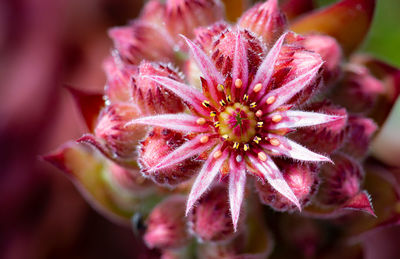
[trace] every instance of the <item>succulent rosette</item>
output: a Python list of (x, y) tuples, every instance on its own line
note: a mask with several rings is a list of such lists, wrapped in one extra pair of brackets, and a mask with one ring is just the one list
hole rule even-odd
[[(399, 93), (399, 70), (373, 58), (352, 54), (368, 31), (375, 5), (374, 0), (344, 0), (323, 9), (313, 9), (312, 0), (288, 0), (279, 5), (277, 0), (264, 1), (249, 8), (234, 24), (224, 21), (223, 3), (215, 0), (170, 0), (164, 3), (154, 0), (147, 3), (140, 17), (129, 25), (109, 30), (115, 48), (104, 64), (107, 80), (104, 97), (73, 91), (91, 132), (79, 139), (80, 144), (69, 144), (45, 158), (67, 171), (100, 210), (120, 220), (143, 214), (148, 226), (144, 238), (149, 247), (162, 249), (165, 257), (189, 256), (192, 252), (189, 248), (190, 235), (205, 243), (198, 247), (199, 256), (210, 258), (234, 258), (239, 255), (265, 257), (271, 250), (273, 242), (267, 226), (269, 221), (260, 204), (268, 205), (274, 211), (297, 213), (302, 217), (333, 218), (347, 216), (348, 222), (353, 222), (352, 209), (371, 214), (362, 218), (367, 227), (354, 229), (352, 236), (399, 216), (395, 212), (376, 219), (371, 199), (362, 183), (371, 170), (393, 187), (392, 171), (369, 157), (369, 145), (379, 126), (383, 124)], [(304, 230), (317, 235), (314, 223), (308, 223)], [(259, 245), (254, 245), (254, 235), (260, 235)], [(297, 242), (294, 238), (285, 238), (281, 242)], [(279, 222), (291, 221), (285, 216)], [(227, 14), (232, 10), (227, 2)]]

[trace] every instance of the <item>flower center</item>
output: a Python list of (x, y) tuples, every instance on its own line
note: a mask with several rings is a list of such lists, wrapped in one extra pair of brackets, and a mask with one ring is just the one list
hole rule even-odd
[(226, 107), (225, 110), (218, 115), (219, 127), (219, 134), (224, 138), (230, 141), (236, 142), (240, 143), (247, 142), (255, 135), (256, 131), (256, 125), (255, 114), (250, 110), (248, 106), (243, 105), (239, 103), (234, 104)]

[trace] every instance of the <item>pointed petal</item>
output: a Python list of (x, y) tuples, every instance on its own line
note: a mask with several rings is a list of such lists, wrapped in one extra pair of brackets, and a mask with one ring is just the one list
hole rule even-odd
[(283, 44), (286, 37), (287, 33), (286, 33), (281, 36), (270, 50), (261, 65), (260, 65), (258, 70), (248, 90), (250, 94), (252, 90), (256, 84), (261, 83), (262, 87), (260, 91), (258, 92), (258, 96), (260, 96), (264, 95), (265, 90), (267, 87), (273, 73), (275, 64), (277, 60)]
[(201, 72), (203, 76), (207, 82), (208, 90), (210, 93), (212, 98), (218, 102), (219, 98), (217, 87), (218, 84), (223, 84), (224, 80), (222, 76), (218, 71), (212, 61), (203, 50), (190, 40), (186, 38), (186, 37), (182, 35), (190, 49), (193, 57)]
[(325, 114), (312, 112), (296, 111), (289, 111), (281, 113), (274, 113), (269, 116), (271, 117), (275, 115), (280, 115), (283, 117), (282, 121), (276, 124), (272, 125), (271, 129), (293, 128), (304, 127), (318, 125), (335, 121), (340, 119), (344, 119), (347, 117), (345, 116), (333, 115), (329, 115)]
[(279, 140), (279, 146), (267, 145), (262, 145), (262, 147), (275, 153), (278, 155), (284, 155), (291, 158), (296, 159), (303, 161), (317, 161), (322, 162), (320, 161), (333, 162), (329, 158), (311, 151), (308, 149), (300, 145), (295, 142), (283, 137), (276, 135), (271, 134), (270, 137)]
[(146, 78), (150, 79), (156, 82), (175, 94), (179, 97), (191, 108), (192, 108), (200, 114), (207, 116), (209, 115), (209, 111), (204, 107), (200, 104), (207, 99), (198, 90), (192, 87), (187, 85), (171, 79), (167, 77), (159, 76), (143, 76)]
[(300, 18), (292, 24), (291, 29), (296, 32), (303, 34), (311, 32), (318, 32), (329, 35), (336, 38), (340, 43), (344, 49), (345, 53), (349, 54), (358, 47), (363, 40), (369, 30), (375, 7), (375, 0), (343, 0), (326, 8), (315, 11)]
[(324, 61), (320, 60), (318, 65), (317, 65), (312, 69), (285, 84), (283, 86), (272, 91), (264, 97), (261, 103), (265, 103), (265, 102), (269, 97), (273, 96), (277, 99), (271, 105), (267, 106), (267, 111), (272, 111), (289, 101), (292, 97), (308, 86), (316, 77), (321, 66), (322, 66), (323, 62)]
[(67, 90), (72, 94), (82, 116), (90, 132), (93, 132), (96, 124), (97, 118), (99, 114), (101, 109), (104, 105), (103, 95), (99, 93), (91, 93), (76, 89), (70, 86), (66, 86)]
[(237, 225), (239, 218), (241, 206), (243, 199), (245, 188), (246, 180), (246, 176), (245, 165), (243, 162), (239, 163), (236, 162), (236, 156), (232, 155), (230, 159), (230, 165), (229, 188), (229, 200), (232, 219), (233, 224), (235, 233), (237, 229)]
[(371, 201), (370, 196), (367, 192), (368, 191), (363, 191), (348, 200), (343, 206), (343, 208), (348, 209), (357, 210), (365, 212), (375, 217), (376, 217)]
[(152, 172), (171, 166), (191, 157), (195, 156), (207, 150), (212, 147), (216, 143), (215, 139), (210, 139), (207, 143), (203, 144), (201, 140), (204, 135), (200, 135), (187, 142), (166, 156), (156, 165), (147, 171)]
[(151, 116), (135, 119), (126, 124), (127, 128), (131, 125), (137, 124), (141, 124), (161, 127), (166, 128), (173, 130), (187, 132), (206, 132), (209, 128), (207, 124), (200, 125), (196, 122), (200, 117), (181, 113), (179, 114), (167, 114)]
[(225, 152), (220, 158), (216, 159), (214, 157), (214, 153), (220, 151), (220, 145), (218, 145), (209, 156), (209, 157), (204, 164), (197, 177), (192, 187), (188, 200), (186, 210), (186, 215), (188, 214), (195, 203), (207, 189), (212, 183), (214, 179), (218, 173), (224, 162), (227, 155)]
[(235, 83), (236, 79), (240, 79), (242, 81), (242, 85), (246, 88), (248, 81), (248, 61), (247, 50), (245, 46), (245, 43), (242, 38), (240, 31), (237, 31), (235, 48), (233, 66), (231, 91), (232, 99), (235, 100), (235, 94), (236, 90)]
[(274, 189), (295, 204), (301, 212), (301, 207), (299, 202), (297, 198), (285, 180), (282, 174), (279, 169), (268, 155), (265, 162), (264, 162), (255, 157), (251, 155), (247, 157), (249, 157), (251, 163), (251, 167), (253, 167), (261, 173), (262, 175)]

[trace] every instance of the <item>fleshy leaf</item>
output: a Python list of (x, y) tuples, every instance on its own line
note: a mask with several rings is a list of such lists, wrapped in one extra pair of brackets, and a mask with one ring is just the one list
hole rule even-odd
[(358, 47), (365, 37), (369, 30), (375, 7), (375, 0), (343, 0), (323, 9), (317, 10), (302, 17), (295, 21), (291, 26), (292, 30), (298, 33), (304, 34), (312, 32), (317, 32), (329, 35), (336, 38), (343, 48), (347, 55), (354, 51)]
[(70, 86), (65, 86), (73, 96), (75, 101), (82, 116), (90, 132), (94, 132), (93, 131), (96, 125), (97, 118), (99, 114), (101, 109), (104, 105), (103, 95), (99, 93), (92, 93), (77, 89)]
[(365, 191), (363, 191), (348, 200), (343, 206), (344, 210), (345, 209), (359, 210), (367, 213), (375, 217), (377, 217), (376, 216), (373, 209), (369, 194)]
[(314, 5), (313, 0), (285, 0), (281, 6), (282, 11), (284, 12), (289, 20), (291, 20), (301, 15), (314, 9)]
[(237, 225), (239, 218), (242, 203), (245, 189), (246, 181), (246, 174), (245, 167), (244, 163), (236, 163), (236, 156), (230, 156), (230, 163), (229, 186), (229, 200), (232, 219), (233, 224), (235, 232), (237, 229)]
[(214, 158), (214, 154), (220, 150), (220, 145), (218, 145), (209, 156), (209, 157), (205, 162), (196, 179), (192, 187), (188, 200), (186, 210), (186, 215), (188, 214), (195, 203), (208, 188), (212, 183), (217, 175), (227, 155), (225, 152), (222, 156), (217, 159)]

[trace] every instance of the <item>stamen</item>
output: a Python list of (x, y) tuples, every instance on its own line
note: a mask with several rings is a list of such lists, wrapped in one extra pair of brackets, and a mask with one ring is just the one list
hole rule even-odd
[(214, 125), (217, 129), (220, 125), (220, 122), (218, 121), (214, 123)]
[(229, 135), (227, 134), (225, 134), (221, 137), (226, 140), (229, 139)]
[(244, 144), (244, 151), (245, 151), (249, 150), (250, 146), (249, 148), (249, 144)]
[(273, 118), (271, 118), (273, 122), (277, 123), (281, 121), (282, 120), (282, 116), (278, 114), (273, 116), (271, 117)]
[(236, 79), (235, 82), (235, 87), (237, 88), (241, 88), (243, 83), (242, 84), (242, 80), (240, 79)]
[(197, 119), (196, 123), (200, 125), (204, 125), (206, 122), (207, 121), (203, 118), (198, 118), (200, 119)]
[(211, 117), (215, 117), (216, 116), (216, 112), (215, 111), (212, 111), (211, 113), (210, 111), (210, 115)]
[(248, 100), (248, 95), (246, 94), (243, 96), (243, 100), (246, 101)]
[(209, 106), (210, 108), (210, 102), (206, 100), (205, 99), (202, 103), (203, 106), (208, 108)]
[(203, 135), (200, 139), (200, 142), (203, 144), (207, 143), (209, 140), (209, 138), (206, 134), (204, 137)]
[(215, 159), (218, 159), (220, 156), (221, 158), (222, 152), (219, 150), (215, 152), (213, 156)]
[(238, 142), (234, 142), (233, 148), (238, 149), (240, 144)]
[(225, 106), (226, 104), (227, 103), (223, 100), (222, 100), (219, 102), (221, 106)]
[(252, 102), (250, 105), (250, 108), (255, 108), (257, 106), (256, 102)]
[(224, 90), (224, 86), (222, 84), (218, 84), (217, 89), (221, 92), (225, 91)]
[(263, 127), (263, 122), (261, 121), (259, 122), (257, 122), (257, 127)]
[(226, 97), (227, 102), (231, 102), (231, 97), (232, 96), (228, 95)]
[(258, 117), (261, 117), (263, 114), (264, 113), (260, 110), (258, 110), (255, 115)]
[(267, 98), (266, 102), (267, 104), (271, 104), (275, 102), (276, 98), (275, 96), (271, 96)]
[(263, 152), (262, 151), (258, 153), (258, 157), (261, 161), (265, 162), (267, 159), (267, 155)]
[(255, 143), (259, 144), (260, 140), (261, 140), (261, 138), (257, 136), (255, 136), (253, 140)]
[(276, 138), (271, 138), (269, 141), (271, 145), (275, 146), (279, 146), (280, 145), (280, 141)]
[(263, 84), (259, 83), (255, 85), (253, 89), (253, 90), (256, 94), (258, 92), (262, 89), (262, 85)]

